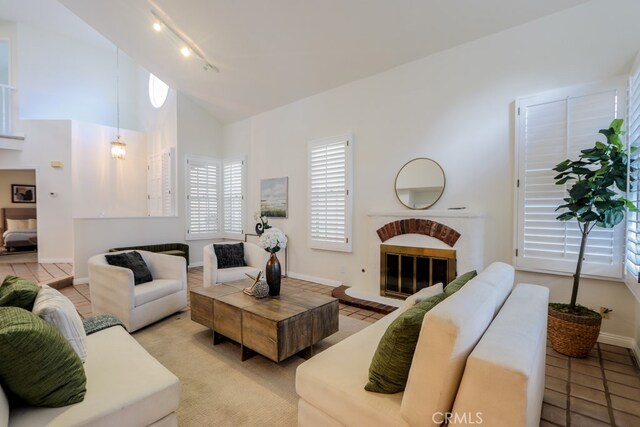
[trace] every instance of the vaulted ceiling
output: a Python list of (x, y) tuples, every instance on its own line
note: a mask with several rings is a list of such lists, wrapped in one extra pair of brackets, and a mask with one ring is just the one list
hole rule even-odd
[[(68, 9), (128, 54), (133, 59), (175, 88), (199, 100), (223, 123), (232, 122), (389, 69), (472, 40), (492, 34), (586, 2), (587, 0), (275, 0), (58, 0)], [(183, 58), (178, 51), (177, 42), (162, 32), (152, 30), (152, 9), (161, 14), (196, 44), (219, 71), (205, 71), (197, 58)]]

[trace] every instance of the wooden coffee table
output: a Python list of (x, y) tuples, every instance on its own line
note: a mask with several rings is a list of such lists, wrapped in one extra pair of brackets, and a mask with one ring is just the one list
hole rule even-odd
[(313, 352), (312, 346), (328, 336), (338, 331), (338, 299), (313, 292), (282, 286), (280, 296), (260, 299), (244, 294), (242, 289), (253, 284), (249, 279), (191, 290), (191, 320), (213, 329), (213, 344), (216, 345), (228, 338), (241, 344), (241, 356), (243, 361), (253, 356), (256, 352), (274, 361), (279, 362), (301, 351)]

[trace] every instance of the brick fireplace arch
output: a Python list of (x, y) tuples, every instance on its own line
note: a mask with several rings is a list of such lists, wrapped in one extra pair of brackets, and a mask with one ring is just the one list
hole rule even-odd
[(443, 242), (451, 247), (453, 247), (461, 235), (459, 232), (443, 224), (429, 220), (413, 218), (409, 219), (397, 220), (386, 224), (376, 231), (381, 241), (383, 242), (393, 237), (404, 234), (421, 234), (435, 238)]

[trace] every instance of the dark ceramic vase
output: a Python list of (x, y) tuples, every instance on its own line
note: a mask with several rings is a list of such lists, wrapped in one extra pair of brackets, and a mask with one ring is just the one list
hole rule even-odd
[(281, 266), (279, 261), (275, 253), (271, 253), (271, 255), (267, 263), (265, 268), (266, 280), (269, 287), (269, 296), (277, 296), (280, 294), (281, 278)]

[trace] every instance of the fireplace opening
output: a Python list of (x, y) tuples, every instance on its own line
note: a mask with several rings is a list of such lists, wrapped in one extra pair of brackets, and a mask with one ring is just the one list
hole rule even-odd
[(382, 244), (380, 248), (380, 295), (398, 298), (405, 298), (422, 289), (441, 282), (447, 284), (456, 277), (456, 251), (452, 250), (386, 245)]

